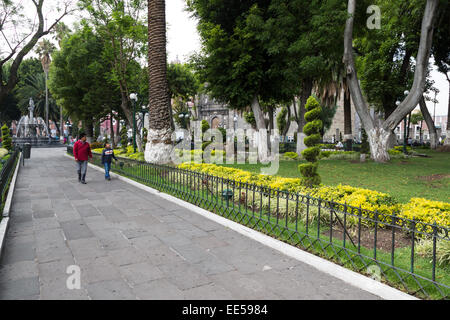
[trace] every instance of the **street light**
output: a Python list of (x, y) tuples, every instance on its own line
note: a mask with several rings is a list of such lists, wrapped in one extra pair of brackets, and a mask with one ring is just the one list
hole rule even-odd
[(179, 117), (182, 123), (186, 130), (188, 127), (187, 123), (188, 124), (187, 120), (188, 121), (190, 117), (189, 113), (185, 112), (182, 112), (178, 114)]
[(141, 110), (142, 114), (142, 131), (145, 127), (145, 114), (149, 112), (146, 106), (142, 106)]
[(134, 153), (136, 153), (136, 123), (135, 112), (136, 114), (135, 106), (138, 99), (137, 94), (135, 93), (131, 93), (130, 96), (130, 100), (132, 101), (133, 109), (133, 145)]

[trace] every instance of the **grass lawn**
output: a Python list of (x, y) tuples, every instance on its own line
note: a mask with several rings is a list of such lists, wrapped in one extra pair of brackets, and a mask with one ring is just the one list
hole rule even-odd
[[(370, 161), (363, 163), (346, 160), (320, 160), (319, 171), (323, 184), (332, 186), (340, 184), (369, 189), (389, 194), (404, 203), (414, 196), (439, 201), (450, 202), (450, 153), (443, 153), (421, 149), (417, 152), (428, 154), (430, 158), (417, 157), (405, 159), (394, 159), (389, 163), (381, 164)], [(286, 177), (301, 177), (297, 166), (304, 161), (280, 161), (279, 176)], [(227, 165), (223, 165), (258, 173), (263, 165), (259, 164), (253, 164)]]

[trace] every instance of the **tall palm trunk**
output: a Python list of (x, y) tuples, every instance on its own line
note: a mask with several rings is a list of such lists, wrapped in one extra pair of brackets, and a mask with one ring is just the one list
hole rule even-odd
[(447, 122), (446, 134), (445, 145), (450, 145), (450, 80), (447, 74), (446, 75), (449, 86), (449, 94), (448, 105)]
[(349, 89), (347, 85), (346, 78), (343, 79), (344, 97), (344, 130), (345, 150), (347, 151), (351, 151), (352, 149), (353, 136), (352, 135), (352, 127), (351, 106), (351, 95)]
[(145, 158), (147, 162), (158, 163), (169, 163), (173, 149), (172, 136), (173, 131), (172, 126), (168, 85), (167, 79), (166, 60), (166, 30), (165, 7), (165, 0), (148, 0), (148, 56), (149, 78), (149, 121), (148, 140), (145, 152)]

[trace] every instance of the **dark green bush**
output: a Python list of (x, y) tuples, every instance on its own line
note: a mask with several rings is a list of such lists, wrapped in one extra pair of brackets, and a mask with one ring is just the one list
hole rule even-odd
[(128, 139), (127, 129), (125, 125), (123, 125), (120, 131), (120, 138), (121, 146), (124, 152), (126, 152), (127, 151)]
[(366, 132), (363, 128), (362, 131), (362, 140), (360, 152), (362, 154), (369, 154), (370, 152), (370, 148), (368, 140), (368, 137)]

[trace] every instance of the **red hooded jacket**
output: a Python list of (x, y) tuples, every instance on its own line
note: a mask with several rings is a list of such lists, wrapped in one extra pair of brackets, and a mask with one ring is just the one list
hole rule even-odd
[(73, 151), (73, 152), (75, 160), (83, 161), (87, 161), (88, 157), (92, 158), (92, 154), (91, 152), (90, 145), (88, 142), (84, 142), (84, 143), (80, 140), (79, 140), (74, 144)]

